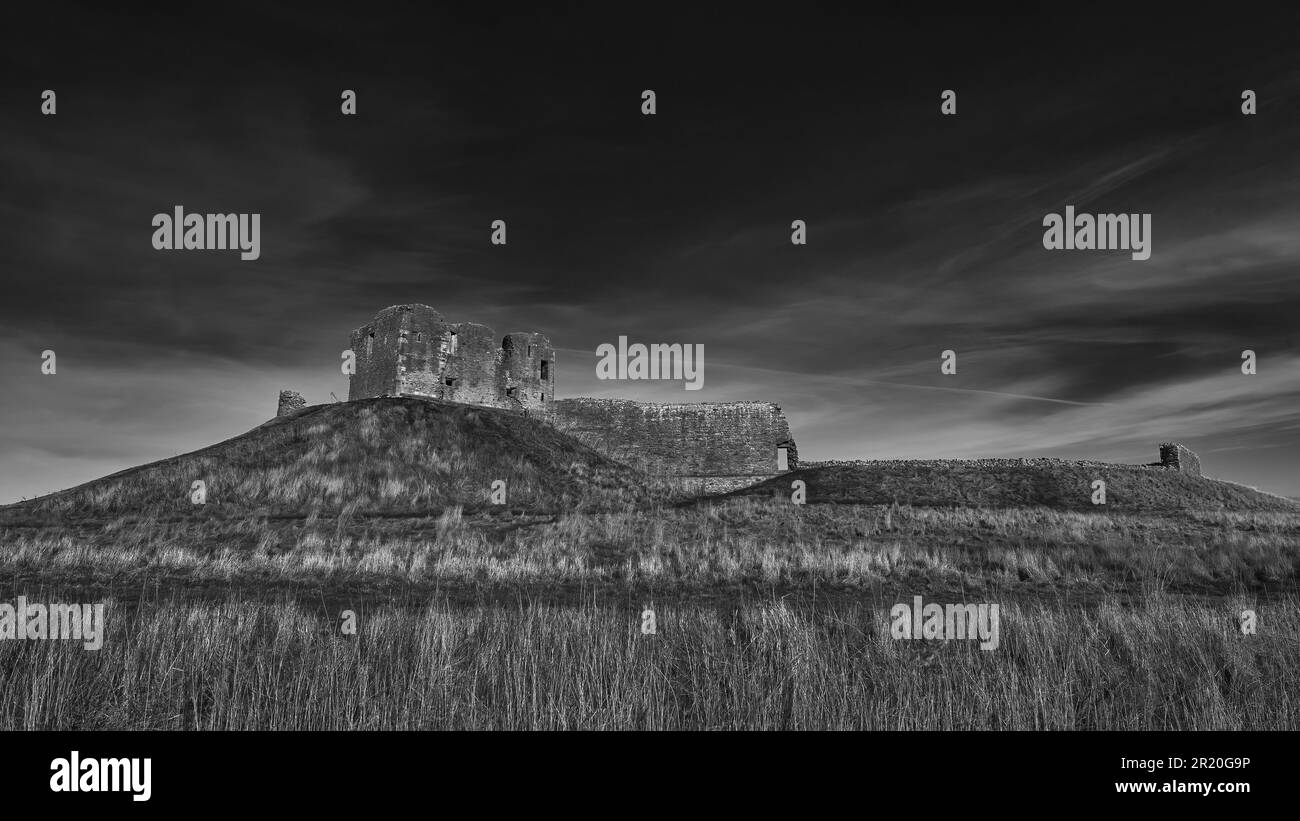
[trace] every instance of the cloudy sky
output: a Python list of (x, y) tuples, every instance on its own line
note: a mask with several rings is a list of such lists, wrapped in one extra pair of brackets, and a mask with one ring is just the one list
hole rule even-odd
[[(159, 13), (118, 19), (81, 6), (54, 4), (0, 57), (0, 232), (4, 291), (0, 314), (0, 503), (44, 493), (240, 434), (274, 415), (277, 390), (294, 387), (315, 404), (348, 394), (338, 360), (352, 330), (388, 304), (426, 302), (453, 320), (548, 333), (558, 350), (558, 396), (608, 395), (660, 401), (772, 400), (785, 408), (804, 459), (1058, 456), (1149, 463), (1163, 440), (1181, 441), (1200, 454), (1208, 475), (1300, 496), (1300, 75), (1291, 45), (1297, 21), (1215, 18), (910, 19), (824, 16), (789, 6), (773, 18), (638, 6), (623, 17), (475, 11), (415, 14), (428, 4), (311, 13), (264, 2), (189, 19)], [(622, 334), (636, 341), (704, 344), (705, 390), (687, 393), (680, 384), (596, 381), (594, 349)], [(261, 257), (153, 250), (151, 218), (179, 204), (189, 211), (261, 213)], [(1044, 250), (1042, 217), (1069, 204), (1081, 211), (1152, 214), (1152, 254)], [(358, 116), (340, 114), (341, 90), (358, 92)], [(490, 245), (492, 220), (507, 220), (508, 245)], [(957, 91), (957, 116), (940, 115), (942, 90)], [(1260, 113), (1242, 116), (1240, 93), (1255, 89)], [(41, 116), (41, 90), (57, 91), (57, 115)], [(790, 244), (793, 219), (807, 221), (808, 245)], [(940, 374), (942, 350), (958, 352), (958, 374)], [(1242, 350), (1257, 351), (1258, 374), (1241, 374)], [(641, 115), (642, 90), (657, 92), (657, 114)], [(57, 375), (40, 374), (44, 349), (57, 352)]]

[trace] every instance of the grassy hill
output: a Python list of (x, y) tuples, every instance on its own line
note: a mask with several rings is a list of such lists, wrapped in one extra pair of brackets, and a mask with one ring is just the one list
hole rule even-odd
[[(727, 496), (790, 496), (792, 481), (805, 481), (808, 503), (877, 504), (995, 508), (1044, 506), (1060, 510), (1109, 512), (1237, 511), (1242, 512), (1300, 512), (1300, 503), (1239, 485), (1152, 467), (1046, 459), (992, 459), (984, 460), (900, 460), (813, 464)], [(1102, 479), (1106, 486), (1106, 506), (1092, 504), (1093, 480)]]
[(539, 421), (498, 410), (414, 399), (383, 398), (305, 408), (292, 417), (275, 419), (240, 436), (200, 450), (120, 472), (65, 491), (0, 508), (0, 522), (24, 518), (104, 517), (130, 513), (162, 516), (192, 514), (199, 510), (190, 498), (192, 483), (201, 479), (207, 487), (203, 513), (425, 513), (459, 505), (468, 510), (488, 507), (493, 480), (506, 481), (507, 508), (553, 510), (606, 509), (647, 502), (646, 478)]
[[(551, 514), (643, 507), (668, 500), (669, 491), (641, 472), (610, 459), (539, 420), (489, 408), (407, 398), (380, 398), (309, 407), (290, 417), (274, 419), (242, 435), (196, 451), (116, 473), (48, 496), (0, 507), (0, 524), (68, 519), (96, 519), (130, 514), (171, 518), (196, 515), (436, 515), (455, 506), (467, 513), (496, 508), (488, 499), (494, 480), (506, 481), (506, 509)], [(1242, 486), (1151, 467), (1045, 459), (989, 459), (981, 460), (901, 460), (807, 463), (801, 469), (723, 496), (789, 498), (794, 480), (806, 482), (808, 503), (997, 508), (1043, 507), (1078, 512), (1300, 512), (1300, 502)], [(204, 481), (208, 501), (201, 508), (190, 501), (193, 482)], [(1093, 480), (1106, 481), (1106, 507), (1092, 504)]]
[[(677, 595), (726, 599), (760, 590), (857, 596), (864, 590), (961, 591), (1006, 587), (1027, 595), (1143, 592), (1154, 578), (1162, 589), (1199, 594), (1293, 590), (1300, 575), (1300, 504), (1240, 486), (1152, 468), (1054, 460), (904, 461), (812, 464), (744, 491), (679, 504), (640, 473), (614, 462), (536, 419), (465, 405), (390, 398), (311, 407), (208, 448), (117, 473), (58, 494), (0, 508), (0, 576), (14, 586), (54, 584), (129, 592), (146, 588), (294, 590), (370, 598), (441, 591), (472, 599), (525, 592), (570, 601), (598, 589), (618, 596)], [(490, 489), (497, 478), (507, 482), (507, 505), (489, 504)], [(790, 504), (790, 484), (805, 481), (808, 505)], [(1107, 505), (1092, 505), (1092, 481), (1107, 481)], [(206, 481), (207, 504), (191, 504), (191, 484)]]

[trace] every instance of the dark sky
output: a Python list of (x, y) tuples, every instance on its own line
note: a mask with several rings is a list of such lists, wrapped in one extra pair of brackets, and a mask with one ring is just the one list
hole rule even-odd
[[(1149, 463), (1160, 441), (1179, 440), (1200, 453), (1207, 475), (1300, 496), (1300, 52), (1294, 48), (1296, 22), (1248, 15), (1035, 17), (896, 18), (834, 16), (787, 6), (771, 17), (629, 4), (625, 15), (517, 13), (492, 4), (325, 7), (210, 4), (201, 16), (119, 16), (56, 2), (43, 19), (11, 27), (0, 83), (0, 232), (4, 285), (0, 315), (0, 502), (33, 496), (239, 434), (272, 417), (279, 388), (298, 388), (314, 403), (347, 396), (338, 361), (350, 331), (391, 303), (427, 302), (453, 320), (548, 333), (558, 350), (558, 396), (608, 395), (660, 401), (774, 400), (784, 407), (804, 459), (1055, 456)], [(680, 383), (596, 381), (594, 349), (622, 334), (635, 341), (704, 344), (705, 390), (685, 392)], [(189, 211), (261, 213), (261, 259), (241, 262), (237, 253), (154, 251), (151, 218), (180, 204)], [(1152, 258), (1135, 262), (1126, 251), (1045, 251), (1042, 217), (1068, 204), (1082, 211), (1152, 214)], [(958, 116), (940, 116), (940, 91), (958, 92)], [(508, 246), (489, 244), (492, 220), (508, 221)], [(791, 220), (808, 222), (808, 246), (790, 245)], [(357, 90), (358, 116), (340, 114), (341, 90)], [(939, 374), (942, 350), (958, 351), (958, 374)], [(40, 375), (41, 350), (57, 352), (58, 375)], [(1240, 92), (1258, 92), (1259, 114), (1241, 115)], [(641, 90), (657, 91), (658, 114), (641, 116)], [(40, 92), (57, 91), (58, 114), (40, 115)], [(1258, 352), (1258, 375), (1239, 373), (1245, 348)]]

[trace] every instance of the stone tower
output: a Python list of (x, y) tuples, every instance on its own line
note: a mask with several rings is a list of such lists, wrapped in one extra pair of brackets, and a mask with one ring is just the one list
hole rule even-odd
[(350, 346), (356, 357), (356, 372), (350, 377), (349, 400), (383, 396), (414, 396), (521, 411), (542, 411), (555, 397), (555, 352), (546, 336), (535, 333), (510, 333), (499, 341), (490, 327), (475, 323), (448, 323), (440, 313), (425, 304), (395, 305), (381, 310), (371, 322), (352, 332)]

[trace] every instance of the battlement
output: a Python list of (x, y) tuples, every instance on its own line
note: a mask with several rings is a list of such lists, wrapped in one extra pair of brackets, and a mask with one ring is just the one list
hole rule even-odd
[(356, 357), (356, 371), (349, 379), (349, 400), (383, 396), (413, 396), (520, 411), (537, 411), (554, 398), (555, 353), (548, 338), (538, 333), (512, 333), (499, 340), (491, 327), (476, 323), (448, 323), (440, 313), (425, 304), (394, 305), (380, 311), (371, 322), (351, 332), (350, 346)]

